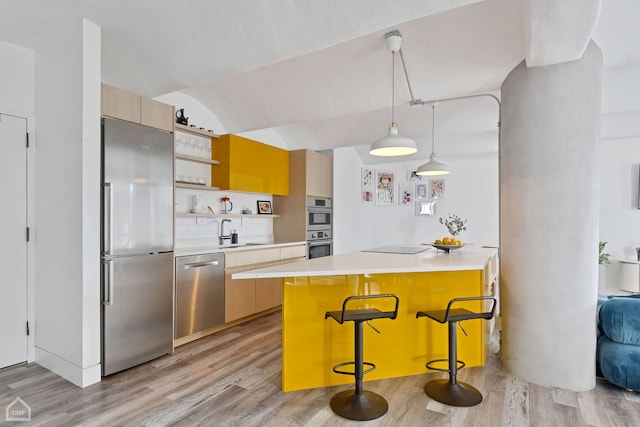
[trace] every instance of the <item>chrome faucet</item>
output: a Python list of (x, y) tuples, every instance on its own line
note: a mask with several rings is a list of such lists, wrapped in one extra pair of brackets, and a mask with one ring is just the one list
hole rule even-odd
[(231, 232), (227, 233), (229, 234), (224, 234), (224, 226), (225, 222), (231, 223), (231, 219), (222, 219), (219, 232), (219, 244), (221, 245), (225, 244), (225, 240), (229, 242), (226, 243), (231, 243)]

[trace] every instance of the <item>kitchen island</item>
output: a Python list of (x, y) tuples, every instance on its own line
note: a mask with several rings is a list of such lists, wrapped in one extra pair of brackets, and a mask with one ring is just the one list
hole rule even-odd
[[(497, 250), (492, 248), (465, 247), (450, 253), (441, 252), (429, 247), (426, 251), (415, 254), (402, 254), (357, 252), (299, 261), (232, 274), (234, 279), (263, 278), (283, 278), (282, 375), (282, 389), (285, 391), (352, 383), (353, 377), (332, 373), (334, 364), (353, 360), (353, 326), (351, 322), (340, 325), (324, 318), (325, 312), (341, 309), (343, 300), (349, 296), (390, 293), (396, 294), (400, 300), (398, 316), (395, 320), (382, 319), (370, 322), (381, 332), (379, 336), (372, 328), (364, 327), (364, 360), (376, 364), (377, 369), (366, 375), (364, 380), (371, 380), (426, 373), (425, 363), (431, 359), (447, 359), (447, 326), (424, 318), (416, 319), (416, 311), (445, 308), (451, 298), (489, 294), (497, 273)], [(489, 327), (478, 320), (464, 322), (463, 326), (468, 335), (461, 334), (458, 338), (458, 357), (470, 367), (484, 365), (486, 343)], [(482, 302), (474, 301), (460, 305), (471, 310), (482, 311)]]

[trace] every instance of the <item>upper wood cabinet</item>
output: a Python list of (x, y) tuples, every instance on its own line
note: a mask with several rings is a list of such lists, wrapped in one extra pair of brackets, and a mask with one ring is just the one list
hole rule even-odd
[(285, 241), (307, 240), (307, 225), (306, 200), (307, 196), (331, 198), (333, 193), (332, 189), (333, 185), (332, 177), (333, 166), (332, 157), (309, 150), (295, 150), (290, 152), (290, 195), (286, 197), (275, 196), (273, 200), (280, 217), (275, 219), (273, 228), (275, 239)]
[(222, 190), (230, 190), (278, 195), (289, 195), (289, 152), (285, 150), (235, 135), (227, 134), (222, 136), (213, 143), (213, 157), (221, 163), (212, 170), (212, 185), (218, 187)]
[(140, 124), (147, 126), (165, 130), (169, 132), (173, 132), (175, 119), (174, 110), (173, 106), (145, 97), (141, 97)]
[(101, 89), (101, 110), (102, 116), (110, 117), (131, 122), (136, 123), (170, 132), (173, 132), (174, 126), (174, 107), (170, 105), (126, 91), (103, 83)]
[(305, 150), (306, 172), (306, 195), (319, 197), (332, 198), (333, 188), (333, 184), (332, 179), (333, 175), (332, 158), (317, 152), (309, 150)]

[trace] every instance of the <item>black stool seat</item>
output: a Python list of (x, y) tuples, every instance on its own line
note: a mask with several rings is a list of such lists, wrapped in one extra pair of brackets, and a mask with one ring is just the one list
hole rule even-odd
[(449, 310), (432, 310), (424, 312), (420, 311), (416, 313), (416, 318), (423, 317), (428, 317), (441, 323), (444, 323), (452, 321), (459, 321), (475, 319), (490, 319), (494, 316), (492, 312), (488, 312), (476, 313), (463, 308), (454, 308)]
[[(457, 322), (475, 319), (491, 319), (495, 314), (496, 298), (485, 296), (457, 298), (450, 300), (445, 310), (418, 311), (415, 318), (428, 317), (442, 324), (448, 323), (448, 338), (449, 352), (448, 359), (438, 359), (427, 362), (426, 367), (433, 370), (449, 372), (449, 379), (432, 380), (426, 384), (424, 388), (427, 395), (440, 402), (454, 406), (473, 406), (478, 404), (483, 400), (480, 392), (472, 386), (466, 383), (457, 381), (457, 371), (465, 367), (465, 363), (457, 359)], [(452, 308), (452, 305), (460, 301), (492, 300), (492, 305), (490, 311), (473, 312), (464, 308)], [(448, 361), (448, 369), (434, 367), (434, 363)]]
[[(375, 369), (375, 364), (363, 361), (363, 332), (362, 323), (377, 319), (393, 319), (397, 318), (399, 299), (395, 294), (381, 294), (379, 295), (353, 296), (347, 298), (343, 301), (342, 310), (336, 311), (329, 311), (325, 313), (325, 319), (331, 318), (340, 324), (349, 321), (354, 321), (354, 361), (341, 363), (334, 366), (333, 371), (338, 374), (353, 375), (355, 379), (355, 390), (347, 390), (334, 395), (329, 403), (335, 413), (345, 418), (361, 421), (372, 420), (380, 417), (388, 411), (388, 404), (383, 397), (371, 391), (363, 390), (363, 375)], [(376, 300), (395, 299), (395, 306), (393, 311), (382, 311), (376, 308), (347, 309), (347, 305), (353, 300)], [(354, 372), (343, 371), (338, 369), (347, 365), (354, 365)], [(364, 365), (369, 368), (365, 372)], [(370, 325), (374, 330), (379, 331)]]
[(331, 311), (325, 313), (325, 319), (331, 317), (341, 324), (346, 321), (365, 321), (377, 319), (388, 318), (394, 319), (397, 315), (397, 311), (381, 311), (375, 308), (368, 308), (366, 309), (340, 311)]

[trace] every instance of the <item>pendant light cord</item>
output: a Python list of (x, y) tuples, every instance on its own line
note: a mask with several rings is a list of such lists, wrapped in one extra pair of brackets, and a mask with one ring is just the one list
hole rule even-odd
[(392, 124), (395, 124), (394, 103), (395, 105), (395, 52), (392, 52)]
[(435, 104), (432, 104), (432, 150), (431, 154), (434, 155), (435, 155)]

